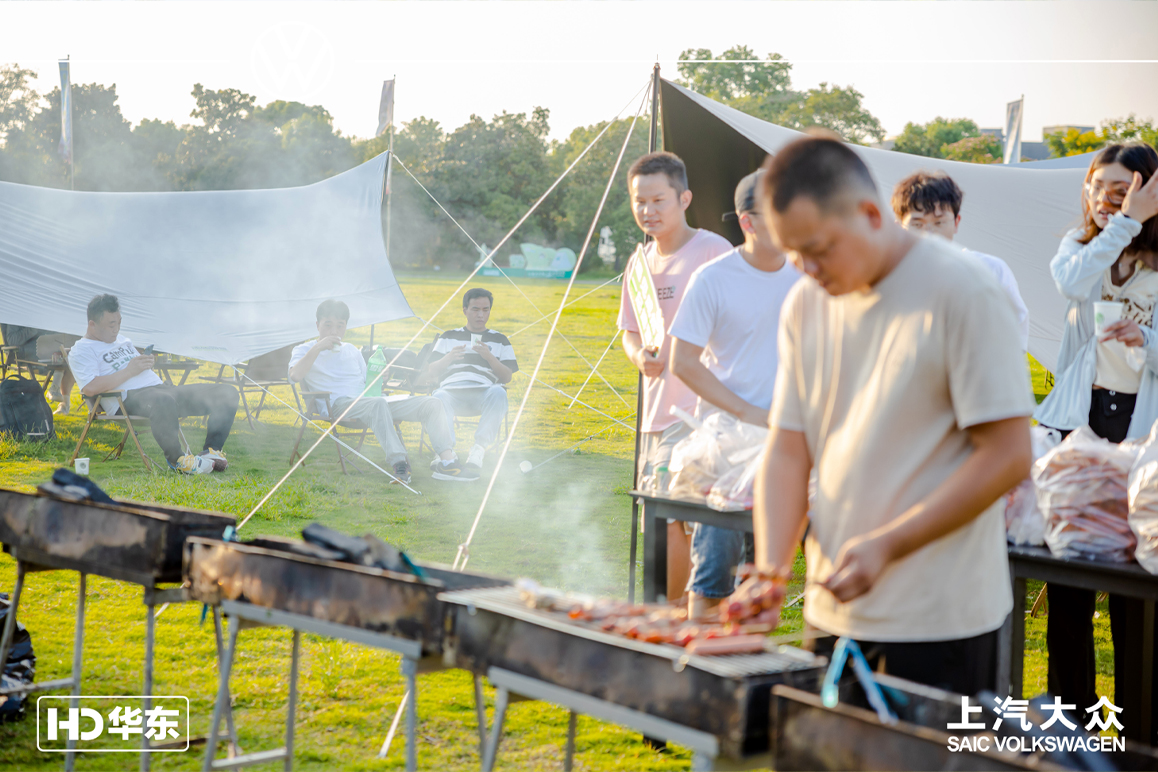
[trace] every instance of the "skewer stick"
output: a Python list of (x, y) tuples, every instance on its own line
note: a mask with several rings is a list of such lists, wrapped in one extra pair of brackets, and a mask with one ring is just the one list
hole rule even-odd
[(404, 694), (383, 744), (376, 758), (385, 758), (389, 751), (390, 746), (394, 737), (402, 716), (404, 712), (410, 695), (409, 690)]

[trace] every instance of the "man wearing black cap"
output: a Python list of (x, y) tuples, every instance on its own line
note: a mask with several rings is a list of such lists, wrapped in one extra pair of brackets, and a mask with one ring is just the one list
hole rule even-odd
[[(743, 177), (734, 194), (735, 212), (724, 216), (737, 218), (745, 237), (744, 244), (702, 266), (694, 272), (669, 333), (673, 337), (672, 370), (699, 398), (696, 412), (700, 417), (717, 410), (728, 412), (745, 422), (766, 427), (778, 363), (777, 338), (781, 304), (801, 275), (775, 246), (756, 202), (761, 171)], [(697, 524), (692, 541), (692, 572), (689, 589), (690, 613), (699, 617), (732, 592), (732, 569), (742, 560), (743, 542), (740, 532)]]

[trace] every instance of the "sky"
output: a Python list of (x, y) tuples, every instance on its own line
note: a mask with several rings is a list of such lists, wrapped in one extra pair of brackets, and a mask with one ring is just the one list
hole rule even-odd
[(56, 60), (70, 56), (73, 82), (116, 84), (122, 112), (133, 124), (150, 117), (188, 124), (194, 82), (211, 89), (236, 88), (256, 96), (260, 105), (278, 98), (324, 105), (343, 134), (365, 137), (375, 133), (382, 80), (397, 76), (396, 121), (425, 116), (452, 130), (476, 114), (488, 119), (497, 113), (549, 108), (553, 136), (621, 114), (646, 83), (657, 60), (664, 77), (676, 79), (678, 54), (689, 47), (717, 52), (745, 43), (761, 56), (774, 51), (793, 62), (793, 88), (805, 89), (823, 82), (857, 88), (890, 135), (938, 116), (971, 118), (984, 128), (1003, 125), (1006, 102), (1025, 96), (1023, 142), (1040, 140), (1042, 125), (1090, 125), (1131, 113), (1158, 119), (1158, 2), (765, 2), (616, 1), (572, 2), (260, 2), (208, 3), (178, 2), (5, 2), (0, 23), (0, 63), (13, 62), (38, 71), (37, 89), (44, 92), (59, 84)]

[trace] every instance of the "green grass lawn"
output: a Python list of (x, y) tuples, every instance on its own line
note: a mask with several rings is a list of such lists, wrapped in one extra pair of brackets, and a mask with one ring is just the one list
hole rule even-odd
[[(572, 297), (596, 290), (565, 311), (545, 360), (525, 412), (470, 551), (470, 568), (501, 575), (531, 577), (546, 585), (621, 597), (627, 594), (633, 435), (610, 418), (634, 424), (636, 375), (615, 344), (599, 369), (609, 383), (591, 377), (576, 406), (547, 386), (575, 395), (596, 361), (612, 341), (619, 293), (616, 283), (578, 282)], [(240, 535), (298, 535), (303, 526), (316, 520), (351, 534), (373, 533), (422, 559), (449, 563), (471, 528), (497, 453), (488, 456), (483, 483), (472, 485), (434, 481), (416, 452), (417, 429), (407, 423), (403, 435), (412, 451), (416, 496), (373, 471), (343, 477), (332, 442), (325, 441), (248, 523)], [(298, 769), (392, 769), (404, 767), (403, 745), (398, 740), (385, 760), (374, 759), (404, 690), (396, 657), (361, 646), (304, 635), (295, 757)], [(93, 478), (113, 496), (223, 511), (243, 518), (285, 473), (296, 432), (292, 411), (268, 400), (259, 425), (251, 430), (241, 415), (227, 446), (229, 472), (192, 478), (147, 473), (131, 446), (117, 462), (100, 460), (119, 439), (119, 430), (97, 426), (86, 443)], [(94, 577), (88, 583), (84, 693), (96, 695), (133, 694), (140, 690), (145, 611), (137, 586)], [(243, 630), (232, 680), (238, 729), (244, 750), (261, 750), (282, 744), (291, 633), (282, 629)], [(205, 733), (210, 721), (216, 674), (211, 623), (200, 626), (200, 605), (172, 605), (157, 621), (156, 693), (189, 696), (193, 733)], [(453, 770), (478, 768), (471, 678), (460, 670), (419, 676), (419, 756), (421, 768)], [(70, 671), (76, 573), (52, 572), (30, 574), (19, 615), (32, 634), (38, 659), (37, 681), (66, 677)], [(560, 767), (568, 715), (564, 710), (529, 701), (510, 708), (498, 767), (529, 770)], [(690, 753), (677, 748), (661, 753), (643, 746), (636, 734), (583, 717), (578, 724), (576, 768), (674, 770), (690, 767)], [(69, 457), (84, 422), (74, 394), (74, 414), (57, 420), (58, 440), (36, 445), (0, 442), (0, 485), (30, 491)], [(523, 296), (504, 279), (481, 278), (470, 283), (496, 292), (491, 327), (510, 335), (559, 305), (565, 282), (520, 280)], [(416, 314), (443, 329), (462, 325), (459, 298), (432, 317), (465, 275), (401, 275), (400, 280)], [(62, 759), (36, 750), (34, 717), (0, 727), (0, 764), (15, 769), (57, 768)], [(511, 337), (522, 369), (510, 389), (512, 421), (549, 329), (549, 319)], [(1045, 691), (1044, 618), (1027, 620), (1026, 693)], [(1098, 644), (1098, 692), (1112, 695), (1112, 656), (1105, 603), (1094, 623)], [(421, 329), (421, 322), (410, 319), (376, 327), (375, 342), (399, 347)], [(77, 769), (136, 769), (135, 755), (81, 754)], [(200, 769), (200, 755), (195, 751), (156, 755), (155, 769)], [(526, 476), (517, 471), (520, 460), (538, 463), (592, 435), (596, 435)], [(0, 590), (10, 590), (15, 578), (15, 562), (0, 554)], [(189, 442), (199, 444), (204, 434), (198, 420), (183, 423)], [(799, 607), (785, 611), (785, 632), (801, 627)], [(159, 448), (146, 433), (142, 444), (152, 458), (162, 459)], [(353, 330), (347, 339), (358, 344), (369, 341), (369, 328)], [(364, 453), (381, 465), (381, 449), (371, 440)], [(421, 333), (413, 348), (432, 339), (434, 327)], [(459, 433), (459, 452), (469, 449), (469, 437)], [(1041, 370), (1035, 369), (1035, 389), (1043, 391)], [(193, 378), (217, 371), (207, 364)], [(292, 403), (288, 389), (274, 392)], [(1030, 604), (1040, 585), (1031, 585)]]

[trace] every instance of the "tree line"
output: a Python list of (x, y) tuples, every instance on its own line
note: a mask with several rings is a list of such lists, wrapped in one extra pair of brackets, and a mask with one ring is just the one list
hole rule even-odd
[[(501, 266), (522, 241), (580, 250), (612, 167), (632, 121), (628, 119), (577, 127), (561, 140), (550, 140), (549, 110), (537, 107), (529, 113), (502, 113), (488, 120), (476, 115), (453, 131), (424, 116), (400, 125), (395, 136), (396, 165), (391, 178), (391, 259), (396, 267), (470, 266), (479, 252), (413, 179), (419, 180), (478, 243), (493, 246), (604, 127), (608, 131), (495, 258)], [(389, 137), (361, 138), (342, 135), (325, 107), (278, 100), (259, 106), (255, 97), (236, 89), (192, 88), (195, 106), (186, 125), (146, 118), (134, 127), (121, 114), (115, 85), (73, 84), (74, 187), (83, 191), (179, 191), (264, 188), (311, 184), (351, 168), (387, 150)], [(791, 65), (774, 52), (761, 61), (750, 48), (738, 45), (716, 56), (708, 49), (688, 49), (679, 56), (679, 83), (759, 118), (792, 128), (825, 127), (858, 144), (882, 140), (885, 132), (854, 87), (825, 84), (803, 91), (792, 88)], [(60, 153), (60, 88), (41, 95), (29, 86), (36, 73), (16, 65), (0, 66), (0, 180), (59, 188), (70, 186), (69, 167)], [(973, 120), (938, 118), (926, 124), (907, 124), (893, 149), (930, 157), (985, 163), (1000, 162), (1000, 142), (980, 132)], [(647, 115), (637, 122), (596, 230), (610, 226), (620, 262), (639, 239), (627, 201), (626, 166), (647, 149)], [(1046, 138), (1056, 156), (1085, 152), (1109, 141), (1136, 138), (1155, 143), (1153, 125), (1132, 117), (1104, 122), (1099, 131)], [(583, 266), (589, 270), (600, 265), (592, 244)]]

